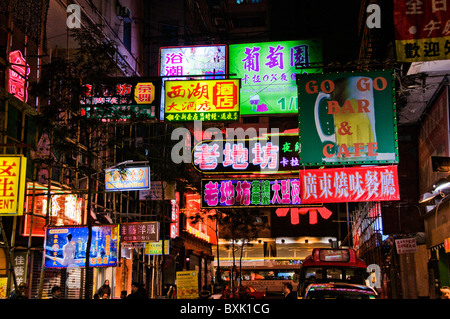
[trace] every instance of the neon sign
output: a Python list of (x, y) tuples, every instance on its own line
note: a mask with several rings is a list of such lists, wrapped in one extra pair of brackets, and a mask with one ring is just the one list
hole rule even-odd
[(23, 56), (21, 51), (18, 50), (10, 52), (9, 57), (9, 62), (11, 65), (9, 72), (9, 84), (8, 82), (9, 89), (9, 93), (13, 95), (20, 100), (26, 103), (27, 101), (27, 95), (28, 85), (27, 78), (30, 72), (29, 66)]

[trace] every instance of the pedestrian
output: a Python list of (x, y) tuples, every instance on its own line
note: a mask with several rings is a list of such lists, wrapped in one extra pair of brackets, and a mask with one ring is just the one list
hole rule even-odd
[(125, 299), (127, 296), (127, 291), (126, 290), (122, 290), (120, 295), (120, 299)]
[(107, 299), (109, 299), (111, 295), (111, 289), (109, 284), (109, 280), (107, 278), (104, 282), (104, 283), (99, 289), (97, 293), (104, 299), (103, 296), (105, 294), (107, 294)]
[(295, 291), (293, 291), (293, 288), (291, 283), (285, 283), (283, 287), (284, 299), (297, 299), (297, 295)]
[(127, 296), (127, 299), (146, 299), (146, 292), (144, 288), (137, 282), (133, 282), (131, 286), (131, 290), (132, 290), (131, 294)]
[(20, 283), (17, 289), (13, 290), (10, 295), (10, 299), (28, 299), (28, 297), (26, 295), (26, 289), (27, 287), (25, 283)]
[(51, 293), (52, 295), (50, 299), (63, 299), (62, 296), (62, 290), (60, 286), (56, 285), (52, 287)]
[(93, 297), (93, 299), (100, 299), (100, 297), (98, 293), (95, 293)]
[(450, 287), (446, 286), (445, 286), (441, 288), (440, 287), (441, 294), (442, 292), (441, 299), (450, 299)]

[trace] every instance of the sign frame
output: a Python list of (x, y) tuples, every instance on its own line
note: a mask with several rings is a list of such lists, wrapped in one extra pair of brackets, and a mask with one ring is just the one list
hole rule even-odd
[[(7, 169), (3, 169), (1, 173), (0, 172), (0, 177), (4, 177), (4, 188), (0, 197), (0, 202), (2, 203), (0, 211), (0, 216), (22, 216), (24, 211), (25, 195), (27, 186), (26, 179), (27, 157), (20, 155), (10, 155), (6, 154), (4, 155), (0, 155), (0, 160), (2, 160), (2, 166), (6, 166), (8, 161), (12, 161), (12, 162)], [(14, 188), (10, 189), (6, 189), (7, 185), (7, 179), (13, 176), (16, 181), (14, 184)], [(8, 199), (8, 197), (11, 197), (11, 194), (6, 194), (7, 191), (15, 192), (13, 194), (14, 199)], [(16, 167), (16, 171), (9, 174), (9, 170), (14, 166)], [(6, 206), (4, 201), (8, 201), (8, 207), (4, 208), (2, 207)], [(4, 172), (7, 175), (3, 175)]]

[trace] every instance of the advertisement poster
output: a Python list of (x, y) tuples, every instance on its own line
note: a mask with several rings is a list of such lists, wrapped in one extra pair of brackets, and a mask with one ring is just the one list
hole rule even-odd
[(302, 204), (336, 203), (341, 202), (385, 201), (394, 201), (400, 199), (400, 194), (398, 180), (397, 166), (390, 166), (354, 167), (320, 169), (307, 169), (299, 171), (301, 195)]
[[(75, 227), (48, 227), (46, 230), (45, 245), (45, 268), (51, 268), (85, 267), (87, 240), (88, 242), (88, 227)], [(89, 265), (93, 267), (107, 267), (116, 266), (118, 260), (119, 232), (118, 225), (103, 225), (101, 226), (92, 226), (92, 233), (89, 260)]]
[(118, 169), (105, 169), (105, 191), (127, 191), (146, 190), (150, 189), (150, 167), (146, 167), (129, 167), (122, 170)]
[(204, 121), (239, 121), (239, 88), (240, 82), (237, 78), (233, 80), (216, 80), (174, 81), (165, 81), (165, 120), (170, 122), (191, 121), (199, 120)]
[[(229, 45), (229, 73), (237, 75), (232, 77), (241, 78), (241, 115), (298, 114), (298, 107), (296, 74), (304, 73), (321, 72), (321, 68), (311, 67), (316, 63), (322, 62), (322, 44), (320, 40), (302, 40), (300, 41), (285, 41), (256, 43), (234, 44)], [(304, 67), (297, 70), (296, 65)]]
[(0, 156), (0, 216), (19, 216), (23, 215), (24, 201), (26, 189), (26, 168), (27, 158), (23, 156)]
[(398, 148), (395, 91), (392, 71), (380, 71), (341, 73), (305, 74), (298, 77), (298, 92), (300, 105), (299, 112), (299, 162), (303, 166), (398, 163)]
[(444, 60), (450, 58), (450, 50), (449, 46), (450, 36), (450, 7), (447, 1), (437, 0), (428, 1), (424, 0), (418, 1), (394, 0), (394, 7), (393, 18), (395, 30), (395, 40), (397, 60), (401, 62), (429, 61), (434, 60)]
[(199, 295), (198, 282), (198, 271), (177, 271), (176, 274), (177, 296), (177, 299), (198, 299)]

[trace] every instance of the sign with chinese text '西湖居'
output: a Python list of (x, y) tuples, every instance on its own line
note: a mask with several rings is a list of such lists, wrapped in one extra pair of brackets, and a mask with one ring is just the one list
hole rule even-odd
[(352, 167), (333, 168), (325, 169), (307, 169), (299, 171), (301, 194), (301, 200), (303, 204), (332, 203), (345, 202), (384, 201), (392, 201), (400, 199), (400, 194), (398, 180), (397, 165), (390, 166)]
[(22, 54), (22, 51), (16, 50), (9, 53), (9, 62), (11, 66), (9, 70), (8, 86), (8, 90), (10, 94), (11, 94), (20, 100), (26, 103), (28, 95), (28, 76), (30, 72), (30, 68)]
[(300, 180), (296, 178), (280, 178), (276, 179), (270, 178), (262, 178), (260, 179), (250, 178), (248, 179), (208, 179), (202, 180), (202, 208), (227, 208), (238, 207), (242, 208), (249, 207), (275, 207), (295, 205), (301, 204)]
[(125, 77), (127, 78), (115, 78), (106, 80), (101, 83), (88, 83), (84, 84), (80, 104), (82, 105), (81, 114), (91, 118), (106, 120), (126, 120), (132, 117), (140, 119), (155, 119), (159, 108), (161, 80), (154, 78), (145, 79), (147, 78)]
[(394, 0), (393, 13), (393, 18), (395, 29), (395, 40), (397, 60), (401, 62), (429, 61), (434, 60), (444, 60), (450, 58), (450, 7), (446, 0), (409, 0)]
[(122, 242), (155, 242), (159, 240), (159, 222), (134, 222), (132, 223), (125, 223), (121, 224), (120, 231), (120, 237)]
[(194, 147), (192, 154), (192, 162), (195, 168), (202, 173), (211, 174), (238, 173), (261, 173), (265, 174), (272, 173), (284, 173), (297, 172), (299, 167), (298, 150), (298, 146), (299, 142), (297, 133), (292, 134), (268, 134), (264, 137), (251, 139), (223, 140), (203, 140)]
[(0, 216), (18, 216), (23, 215), (24, 202), (26, 189), (26, 168), (27, 158), (23, 156), (5, 155), (0, 157)]
[[(74, 226), (70, 227), (47, 227), (44, 247), (45, 249), (45, 268), (85, 267), (86, 253), (87, 241), (88, 243), (89, 230), (87, 226)], [(91, 243), (89, 257), (89, 265), (93, 267), (112, 267), (117, 266), (119, 241), (119, 234), (118, 225), (97, 225), (92, 227)]]
[(122, 170), (120, 169), (105, 169), (105, 191), (127, 191), (146, 190), (150, 189), (150, 167), (140, 166), (142, 167), (128, 167)]
[[(300, 40), (298, 41), (284, 41), (255, 43), (235, 44), (229, 45), (229, 71), (232, 77), (241, 78), (241, 115), (291, 114), (298, 114), (298, 107), (296, 73), (322, 72), (320, 68), (314, 68), (310, 66), (322, 61), (322, 44), (320, 40)], [(297, 70), (296, 66), (302, 67)]]
[(397, 124), (395, 106), (395, 96), (392, 71), (379, 71), (343, 73), (309, 74), (299, 75), (297, 79), (300, 108), (299, 109), (299, 132), (300, 150), (299, 155), (300, 165), (308, 166), (354, 164), (375, 164), (398, 163), (398, 151)]
[(204, 121), (239, 121), (239, 91), (240, 81), (235, 79), (233, 80), (226, 79), (224, 80), (172, 81), (165, 81), (165, 91), (164, 95), (165, 107), (165, 120), (171, 122), (182, 122), (199, 120)]

